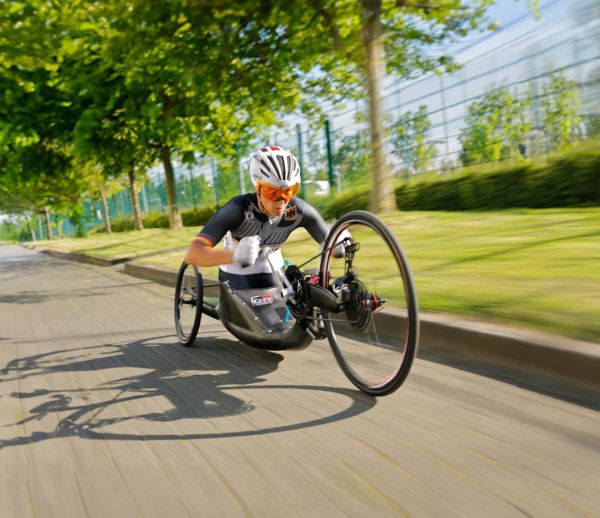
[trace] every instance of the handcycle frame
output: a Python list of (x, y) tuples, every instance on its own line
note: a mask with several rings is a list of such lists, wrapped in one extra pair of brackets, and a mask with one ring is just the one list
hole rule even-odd
[[(341, 217), (331, 229), (321, 252), (299, 266), (291, 265), (283, 272), (274, 268), (267, 252), (263, 258), (271, 267), (271, 272), (243, 276), (231, 274), (220, 270), (218, 283), (204, 285), (202, 274), (196, 266), (192, 266), (195, 288), (184, 294), (183, 290), (189, 265), (183, 263), (178, 274), (175, 302), (175, 315), (177, 332), (181, 345), (192, 346), (200, 326), (202, 314), (221, 321), (226, 329), (242, 342), (254, 347), (271, 350), (300, 349), (307, 347), (313, 340), (328, 338), (339, 365), (351, 381), (364, 392), (374, 395), (390, 394), (401, 385), (409, 371), (418, 346), (418, 310), (416, 296), (407, 262), (394, 236), (378, 217), (365, 211), (353, 211)], [(351, 239), (340, 240), (341, 233), (353, 223), (368, 226), (382, 236), (399, 266), (407, 300), (407, 331), (404, 338), (402, 359), (390, 378), (375, 384), (364, 381), (356, 372), (339, 346), (334, 326), (337, 314), (344, 314), (344, 321), (358, 329), (367, 327), (374, 314), (386, 306), (386, 301), (364, 288), (353, 268), (354, 256), (361, 244)], [(345, 268), (343, 276), (332, 279), (328, 270), (329, 258), (340, 244), (344, 249)], [(182, 331), (180, 323), (181, 306), (187, 304), (194, 308), (195, 318), (189, 333)], [(213, 304), (204, 299), (204, 288), (219, 287), (219, 303)], [(319, 271), (304, 270), (300, 268), (319, 257), (321, 258)]]

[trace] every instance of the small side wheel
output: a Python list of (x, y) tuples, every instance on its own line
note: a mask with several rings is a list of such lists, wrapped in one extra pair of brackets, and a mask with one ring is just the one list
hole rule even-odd
[(178, 338), (181, 345), (188, 347), (193, 345), (199, 329), (201, 321), (203, 301), (203, 288), (202, 275), (196, 266), (183, 263), (180, 268), (177, 279), (176, 285), (174, 307), (175, 324)]
[[(361, 390), (371, 395), (380, 396), (393, 392), (402, 384), (408, 374), (417, 351), (419, 328), (417, 299), (407, 261), (394, 236), (385, 224), (373, 214), (365, 211), (352, 211), (343, 216), (333, 225), (325, 242), (320, 269), (321, 285), (330, 289), (343, 303), (341, 314), (322, 310), (326, 334), (339, 365), (348, 378)], [(344, 231), (350, 231), (349, 239)]]

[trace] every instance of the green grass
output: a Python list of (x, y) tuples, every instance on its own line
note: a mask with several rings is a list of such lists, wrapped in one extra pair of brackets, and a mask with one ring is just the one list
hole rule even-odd
[(126, 257), (133, 257), (144, 254), (188, 245), (199, 230), (195, 228), (186, 228), (175, 230), (153, 228), (144, 230), (140, 232), (133, 231), (108, 234), (99, 233), (85, 238), (71, 238), (56, 240), (38, 241), (32, 244), (37, 248), (51, 248), (56, 250), (83, 253), (99, 257), (112, 259)]
[(399, 239), (409, 258), (416, 282), (422, 309), (475, 316), (492, 320), (535, 327), (561, 334), (600, 341), (600, 209), (552, 209), (492, 212), (488, 213), (405, 213), (400, 217), (384, 218)]
[[(422, 310), (457, 314), (540, 329), (559, 334), (600, 342), (600, 208), (582, 208), (578, 209), (513, 210), (489, 212), (398, 212), (383, 218), (398, 239), (410, 263)], [(98, 236), (84, 240), (67, 240), (79, 245), (77, 250), (109, 257), (113, 253), (130, 254), (136, 250), (144, 252), (186, 245), (198, 229), (187, 229), (174, 232), (151, 228), (140, 233), (131, 232), (126, 235)], [(284, 255), (293, 263), (299, 263), (318, 252), (318, 247), (303, 229), (293, 234), (284, 248)], [(161, 254), (141, 259), (136, 262), (177, 269), (184, 255), (184, 251)], [(65, 240), (50, 243), (65, 247), (70, 245)], [(205, 271), (207, 275), (214, 274), (214, 269)]]

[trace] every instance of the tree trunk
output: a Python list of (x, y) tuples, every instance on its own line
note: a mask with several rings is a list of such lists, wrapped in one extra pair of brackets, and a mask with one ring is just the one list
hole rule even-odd
[(140, 211), (138, 194), (137, 193), (137, 183), (133, 167), (132, 166), (128, 173), (132, 200), (132, 204), (134, 217), (134, 226), (135, 230), (143, 230), (143, 224)]
[(366, 53), (366, 68), (371, 144), (371, 164), (373, 187), (371, 195), (371, 208), (374, 213), (392, 212), (396, 207), (392, 180), (390, 176), (384, 146), (384, 131), (382, 101), (383, 91), (383, 81), (385, 73), (385, 61), (383, 41), (383, 30), (381, 22), (381, 0), (361, 0), (362, 14), (362, 30), (363, 42)]
[(52, 239), (51, 225), (50, 218), (50, 213), (48, 207), (45, 207), (44, 212), (45, 225), (47, 238), (48, 240)]
[(175, 181), (174, 173), (170, 156), (170, 150), (168, 146), (162, 146), (161, 151), (162, 159), (164, 168), (167, 187), (167, 192), (169, 215), (169, 224), (171, 229), (181, 228), (183, 226), (180, 212), (177, 203)]
[(105, 191), (101, 189), (100, 194), (103, 211), (103, 215), (106, 233), (109, 234), (112, 232), (110, 217)]
[(33, 227), (31, 218), (26, 218), (26, 221), (27, 229), (32, 239), (32, 243), (36, 241), (36, 236), (35, 231)]

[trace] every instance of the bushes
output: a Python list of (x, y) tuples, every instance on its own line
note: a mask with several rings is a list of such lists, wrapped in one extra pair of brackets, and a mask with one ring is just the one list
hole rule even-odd
[[(181, 212), (184, 227), (185, 226), (200, 226), (204, 225), (215, 211), (214, 207), (210, 206), (194, 210), (190, 209)], [(150, 213), (141, 215), (144, 228), (169, 228), (169, 218), (167, 213)], [(134, 230), (134, 223), (133, 216), (111, 219), (111, 227), (113, 232), (119, 232)], [(101, 232), (105, 231), (104, 225), (100, 225), (95, 231)]]
[[(142, 215), (142, 221), (145, 228), (169, 228), (169, 219), (168, 214), (164, 213), (160, 213), (150, 212), (150, 213)], [(130, 219), (134, 222), (132, 216)]]
[(182, 214), (183, 226), (201, 226), (205, 224), (215, 211), (215, 206), (210, 206), (194, 210), (194, 209), (183, 211)]
[(600, 204), (600, 151), (593, 151), (581, 151), (555, 157), (543, 164), (520, 164), (505, 168), (482, 173), (470, 172), (452, 176), (400, 185), (396, 191), (397, 207), (402, 210), (465, 210), (500, 209), (512, 207), (535, 208), (562, 207)]
[[(471, 167), (464, 172), (441, 176), (430, 175), (398, 185), (395, 192), (397, 205), (400, 210), (443, 210), (450, 211), (473, 210), (489, 210), (509, 208), (542, 208), (593, 205), (600, 205), (600, 151), (598, 147), (589, 146), (578, 150), (554, 156), (543, 164), (521, 163), (494, 169), (482, 165), (483, 171)], [(369, 205), (369, 189), (363, 188), (346, 192), (333, 198), (327, 198), (316, 204), (325, 219), (336, 218), (351, 210), (367, 209)]]
[(369, 204), (369, 190), (352, 190), (335, 197), (326, 205), (321, 209), (321, 213), (324, 219), (328, 219), (337, 218), (349, 211), (356, 210), (368, 210)]
[[(122, 232), (126, 231), (133, 230), (134, 226), (133, 222), (133, 218), (129, 217), (121, 217), (119, 218), (111, 219), (110, 224), (111, 222), (111, 228), (113, 232)], [(101, 232), (105, 232), (105, 225), (98, 225), (97, 231)]]

